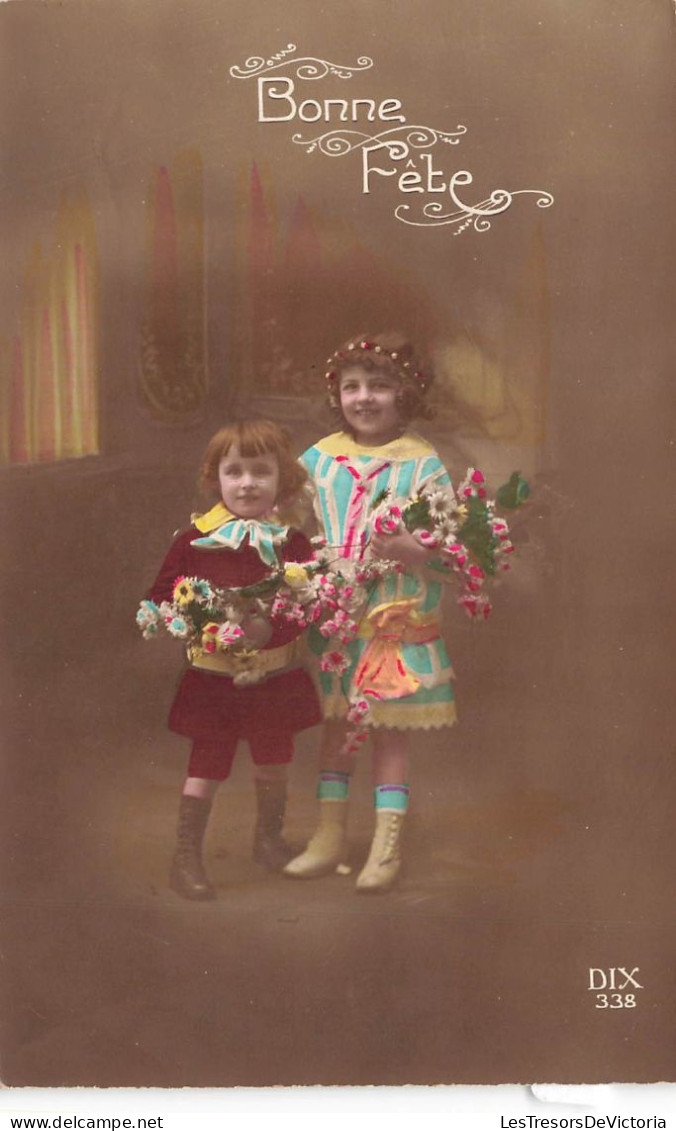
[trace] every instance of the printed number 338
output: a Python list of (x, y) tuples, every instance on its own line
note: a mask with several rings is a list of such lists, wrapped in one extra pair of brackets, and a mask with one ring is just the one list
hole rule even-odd
[(602, 1009), (636, 1008), (636, 1003), (635, 995), (632, 993), (625, 994), (613, 993), (609, 995), (604, 993), (596, 993), (596, 1002), (595, 1008)]

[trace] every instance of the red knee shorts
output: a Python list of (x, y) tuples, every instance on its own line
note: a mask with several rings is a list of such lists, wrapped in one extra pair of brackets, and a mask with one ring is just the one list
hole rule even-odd
[[(225, 781), (230, 774), (236, 751), (238, 740), (238, 735), (229, 735), (219, 739), (197, 739), (193, 743), (187, 776), (218, 781)], [(262, 732), (248, 738), (252, 760), (257, 765), (287, 765), (293, 758), (293, 735), (276, 732)]]

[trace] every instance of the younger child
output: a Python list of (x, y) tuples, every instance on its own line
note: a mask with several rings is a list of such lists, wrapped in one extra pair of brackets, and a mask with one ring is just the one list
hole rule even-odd
[[(182, 897), (193, 900), (213, 899), (215, 894), (202, 865), (202, 846), (213, 797), (219, 783), (229, 776), (239, 739), (247, 739), (255, 767), (258, 812), (253, 849), (254, 860), (271, 870), (280, 871), (294, 853), (282, 836), (286, 797), (286, 771), (293, 754), (293, 734), (318, 723), (322, 717), (312, 681), (297, 657), (297, 639), (302, 629), (293, 624), (271, 624), (259, 615), (249, 615), (242, 624), (248, 651), (240, 655), (225, 651), (210, 653), (194, 646), (189, 649), (189, 666), (180, 683), (169, 716), (169, 728), (192, 739), (192, 749), (179, 810), (178, 838), (169, 884)], [(214, 434), (207, 447), (201, 469), (201, 485), (220, 494), (220, 501), (176, 538), (148, 595), (153, 602), (171, 601), (177, 580), (182, 577), (204, 579), (217, 588), (249, 586), (266, 578), (282, 561), (307, 561), (313, 552), (306, 536), (285, 526), (276, 507), (291, 504), (308, 478), (295, 459), (287, 432), (269, 421), (253, 421), (230, 424)], [(240, 685), (242, 671), (255, 681)]]
[(401, 865), (400, 833), (409, 800), (407, 737), (428, 729), (451, 725), (455, 720), (450, 663), (440, 631), (439, 614), (442, 586), (429, 568), (436, 556), (405, 529), (393, 534), (374, 533), (371, 526), (371, 504), (387, 490), (390, 502), (403, 507), (422, 492), (431, 493), (440, 505), (453, 494), (449, 477), (433, 447), (406, 426), (413, 417), (431, 415), (424, 404), (432, 374), (419, 369), (411, 346), (400, 338), (368, 335), (351, 339), (329, 359), (326, 377), (330, 404), (340, 422), (342, 430), (319, 441), (300, 457), (315, 483), (317, 516), (334, 555), (359, 562), (369, 555), (399, 562), (405, 569), (388, 574), (374, 586), (357, 637), (348, 647), (351, 663), (344, 673), (320, 673), (326, 720), (319, 775), (320, 824), (304, 853), (285, 867), (285, 875), (306, 879), (334, 871), (345, 851), (348, 790), (354, 759), (345, 749), (345, 716), (349, 695), (362, 687), (360, 680), (379, 672), (399, 673), (386, 684), (381, 673), (377, 699), (372, 701), (373, 775), (376, 827), (370, 855), (356, 882), (359, 893), (387, 891), (395, 881)]

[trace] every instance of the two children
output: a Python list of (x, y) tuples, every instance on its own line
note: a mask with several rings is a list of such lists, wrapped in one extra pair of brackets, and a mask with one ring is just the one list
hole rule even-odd
[(370, 518), (372, 503), (386, 491), (403, 504), (423, 491), (450, 494), (450, 479), (432, 446), (406, 428), (413, 416), (429, 416), (425, 401), (432, 374), (420, 370), (410, 345), (396, 338), (364, 336), (349, 341), (330, 358), (326, 379), (330, 404), (342, 428), (307, 450), (297, 466), (285, 433), (269, 422), (249, 422), (222, 429), (209, 443), (202, 471), (202, 484), (219, 490), (221, 501), (175, 541), (150, 592), (152, 601), (168, 600), (181, 575), (204, 578), (217, 586), (241, 586), (265, 577), (277, 561), (308, 561), (313, 551), (304, 535), (282, 525), (279, 508), (296, 497), (308, 473), (314, 482), (316, 516), (335, 556), (358, 562), (374, 555), (400, 564), (373, 587), (356, 639), (348, 646), (350, 665), (340, 674), (320, 673), (325, 720), (319, 767), (319, 826), (303, 854), (294, 859), (281, 834), (286, 793), (286, 766), (292, 758), (294, 733), (319, 722), (320, 712), (312, 682), (295, 655), (298, 626), (272, 624), (252, 615), (242, 627), (264, 678), (245, 689), (234, 684), (236, 659), (226, 651), (208, 655), (195, 648), (170, 712), (170, 728), (194, 740), (181, 802), (177, 845), (170, 878), (172, 888), (189, 900), (213, 898), (214, 893), (203, 869), (201, 848), (214, 790), (228, 776), (239, 738), (248, 739), (256, 769), (258, 804), (254, 859), (293, 878), (311, 878), (332, 872), (341, 863), (346, 845), (347, 800), (354, 756), (347, 751), (345, 718), (348, 697), (369, 669), (374, 647), (389, 654), (400, 677), (382, 689), (372, 707), (375, 829), (370, 855), (356, 882), (359, 893), (389, 890), (401, 867), (401, 830), (409, 801), (407, 735), (415, 730), (450, 725), (455, 721), (450, 664), (439, 628), (440, 585), (429, 569), (436, 556), (406, 531), (373, 534)]

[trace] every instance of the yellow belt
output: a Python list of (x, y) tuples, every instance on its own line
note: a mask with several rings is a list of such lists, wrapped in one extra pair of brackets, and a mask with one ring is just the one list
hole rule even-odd
[(192, 667), (233, 677), (247, 673), (260, 679), (289, 666), (299, 656), (298, 641), (294, 640), (280, 647), (264, 650), (219, 651), (214, 653), (208, 653), (196, 646), (189, 646), (188, 651), (188, 658)]

